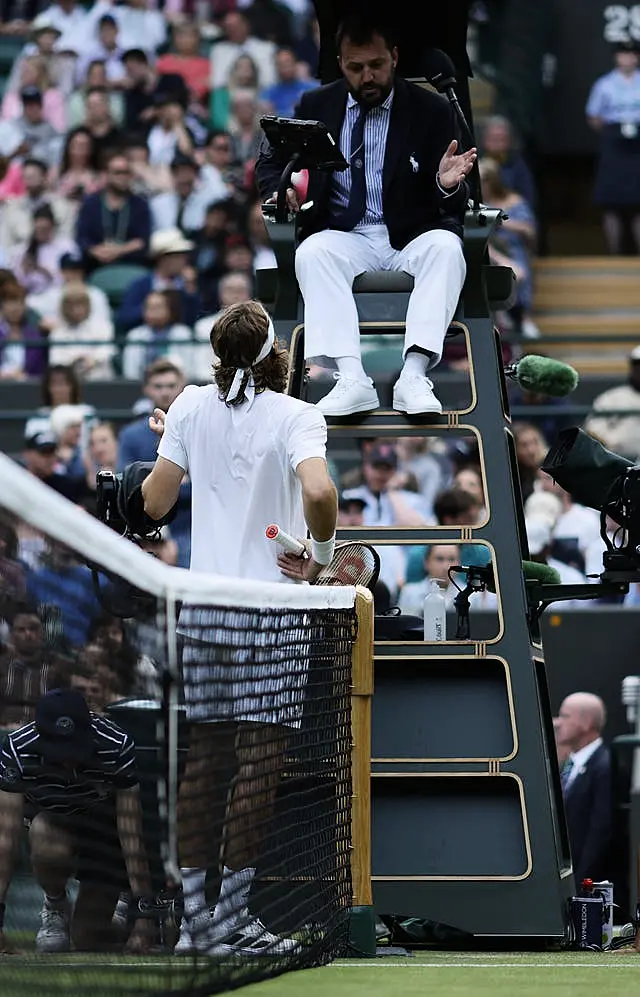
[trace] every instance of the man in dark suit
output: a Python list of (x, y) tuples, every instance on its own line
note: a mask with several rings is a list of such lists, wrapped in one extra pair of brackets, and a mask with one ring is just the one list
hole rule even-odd
[[(366, 270), (403, 270), (415, 278), (407, 312), (403, 370), (394, 388), (394, 409), (411, 414), (439, 413), (443, 410), (426, 372), (441, 359), (444, 336), (456, 308), (466, 273), (461, 238), (469, 190), (465, 180), (476, 157), (476, 149), (458, 155), (452, 111), (445, 98), (396, 76), (398, 50), (387, 30), (371, 21), (357, 17), (342, 22), (337, 39), (342, 80), (304, 94), (297, 108), (296, 117), (323, 121), (337, 140), (350, 168), (331, 174), (311, 171), (300, 228), (301, 241), (296, 253), (296, 274), (305, 305), (305, 341), (307, 357), (327, 356), (335, 359), (338, 370), (336, 386), (318, 404), (325, 415), (344, 416), (378, 408), (378, 393), (362, 367), (358, 318), (351, 287), (355, 277)], [(262, 197), (272, 199), (285, 163), (265, 141), (255, 171)], [(291, 211), (300, 208), (298, 196), (292, 188), (286, 197)]]
[(557, 739), (560, 746), (569, 746), (571, 752), (561, 772), (561, 777), (576, 886), (580, 887), (583, 879), (590, 878), (595, 881), (606, 878), (610, 870), (607, 866), (608, 852), (611, 840), (612, 815), (610, 754), (601, 737), (606, 718), (604, 705), (601, 699), (593, 694), (580, 692), (570, 695), (562, 703), (557, 721)]
[(381, 20), (393, 21), (397, 28), (396, 40), (399, 51), (398, 72), (408, 78), (418, 78), (424, 75), (426, 57), (429, 47), (437, 47), (445, 51), (453, 61), (456, 72), (456, 92), (467, 121), (471, 124), (472, 118), (468, 79), (472, 74), (466, 49), (467, 29), (472, 0), (450, 0), (441, 4), (420, 4), (412, 0), (346, 0), (313, 0), (320, 28), (320, 48), (318, 76), (324, 84), (339, 78), (340, 72), (336, 58), (335, 45), (336, 31), (341, 20), (351, 12), (377, 10)]

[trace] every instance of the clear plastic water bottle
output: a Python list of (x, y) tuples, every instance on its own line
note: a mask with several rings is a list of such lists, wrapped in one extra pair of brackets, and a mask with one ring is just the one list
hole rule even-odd
[(438, 583), (435, 579), (430, 579), (428, 591), (424, 601), (424, 641), (446, 641), (446, 604), (444, 596)]

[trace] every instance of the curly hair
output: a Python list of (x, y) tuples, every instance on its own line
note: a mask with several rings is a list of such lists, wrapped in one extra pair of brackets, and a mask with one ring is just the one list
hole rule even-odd
[(224, 309), (214, 324), (210, 336), (211, 345), (216, 358), (213, 365), (214, 378), (220, 394), (225, 400), (230, 389), (237, 369), (246, 368), (238, 398), (226, 404), (237, 405), (246, 400), (245, 390), (252, 377), (256, 393), (269, 389), (283, 394), (286, 390), (289, 364), (288, 351), (282, 348), (277, 338), (268, 356), (258, 364), (253, 363), (265, 342), (269, 319), (264, 307), (257, 301), (252, 300), (229, 306)]

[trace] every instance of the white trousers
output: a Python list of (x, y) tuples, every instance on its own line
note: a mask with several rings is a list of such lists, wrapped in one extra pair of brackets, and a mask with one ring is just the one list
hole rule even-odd
[(305, 353), (307, 358), (319, 356), (360, 358), (361, 350), (358, 314), (352, 290), (354, 278), (366, 271), (385, 270), (404, 271), (414, 277), (414, 288), (409, 298), (403, 355), (414, 345), (434, 353), (440, 360), (445, 335), (457, 307), (466, 272), (461, 239), (453, 233), (442, 229), (428, 231), (415, 238), (400, 251), (391, 247), (386, 225), (373, 225), (349, 232), (328, 229), (308, 236), (296, 250), (295, 271), (304, 301)]

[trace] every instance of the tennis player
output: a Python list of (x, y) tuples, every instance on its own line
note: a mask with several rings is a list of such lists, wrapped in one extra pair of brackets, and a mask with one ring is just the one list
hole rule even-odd
[[(289, 354), (278, 345), (270, 318), (261, 304), (251, 301), (226, 308), (214, 324), (210, 338), (215, 357), (213, 385), (186, 387), (166, 415), (157, 409), (149, 424), (161, 437), (156, 464), (143, 486), (145, 513), (158, 520), (175, 504), (181, 480), (187, 471), (192, 483), (191, 569), (233, 577), (269, 581), (312, 581), (333, 557), (338, 498), (326, 466), (326, 422), (317, 408), (285, 394)], [(307, 663), (282, 658), (282, 648), (270, 650), (269, 634), (258, 634), (260, 668), (256, 678), (256, 649), (215, 647), (215, 620), (206, 618), (212, 611), (182, 608), (179, 628), (184, 635), (183, 676), (187, 716), (192, 725), (189, 755), (180, 790), (178, 815), (185, 915), (176, 951), (285, 955), (296, 952), (299, 943), (272, 934), (248, 909), (249, 892), (275, 800), (289, 728), (300, 724)], [(299, 539), (312, 534), (311, 557), (275, 553), (264, 527), (273, 521)], [(219, 898), (211, 916), (205, 895), (206, 871), (223, 859)], [(229, 768), (234, 772), (231, 793), (227, 794)]]

